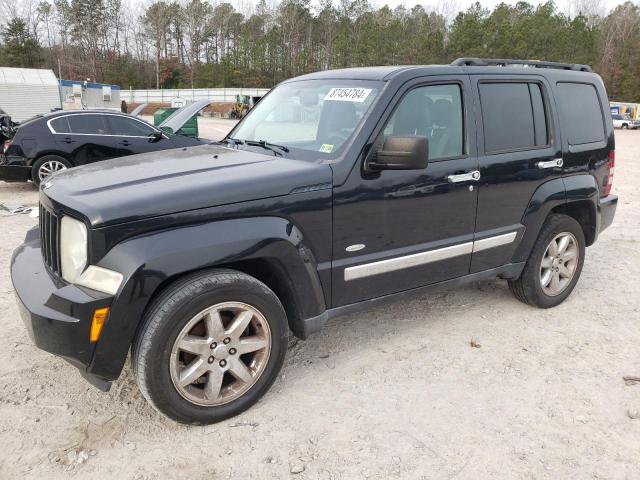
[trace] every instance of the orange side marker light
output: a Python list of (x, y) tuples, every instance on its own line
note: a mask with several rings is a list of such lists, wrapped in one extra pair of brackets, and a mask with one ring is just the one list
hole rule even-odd
[(90, 330), (90, 343), (96, 343), (99, 338), (104, 324), (109, 313), (109, 307), (103, 307), (95, 310), (92, 320)]

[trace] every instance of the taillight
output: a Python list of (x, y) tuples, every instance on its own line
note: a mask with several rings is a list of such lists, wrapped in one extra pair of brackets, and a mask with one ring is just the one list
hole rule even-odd
[(611, 150), (609, 153), (609, 160), (607, 166), (607, 181), (604, 190), (604, 196), (609, 195), (611, 191), (613, 183), (614, 172), (615, 162), (615, 151)]
[(6, 153), (9, 148), (12, 144), (12, 140), (6, 140), (4, 143), (4, 148), (5, 149), (2, 151)]

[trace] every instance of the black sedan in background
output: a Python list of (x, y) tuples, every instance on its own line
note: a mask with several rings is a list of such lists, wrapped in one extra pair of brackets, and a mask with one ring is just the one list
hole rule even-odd
[(134, 116), (110, 111), (98, 110), (60, 111), (38, 116), (19, 125), (12, 139), (5, 141), (4, 155), (0, 157), (0, 179), (9, 182), (32, 180), (36, 185), (56, 171), (112, 158), (153, 151), (199, 145), (210, 141), (167, 133), (179, 131), (182, 126), (179, 122), (187, 120), (197, 112), (197, 105), (192, 104), (176, 112), (181, 114), (170, 117), (158, 128)]

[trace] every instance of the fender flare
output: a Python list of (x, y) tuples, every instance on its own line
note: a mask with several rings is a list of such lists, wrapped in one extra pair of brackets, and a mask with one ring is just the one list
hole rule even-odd
[(594, 213), (596, 233), (599, 229), (599, 215), (596, 216), (599, 192), (595, 179), (592, 175), (587, 173), (557, 178), (546, 182), (539, 186), (532, 196), (526, 209), (521, 222), (525, 227), (525, 233), (512, 258), (512, 262), (526, 262), (544, 222), (552, 210), (580, 202), (588, 202), (590, 211)]
[(585, 232), (585, 236), (588, 246), (595, 242), (601, 229), (600, 198), (600, 193), (596, 178), (592, 174), (585, 173), (581, 174), (564, 177), (567, 199), (567, 206), (581, 204), (581, 208), (586, 208), (591, 230), (586, 230), (587, 225), (581, 224)]
[(295, 310), (288, 320), (295, 334), (297, 326), (303, 319), (316, 316), (325, 311), (326, 306), (315, 259), (310, 248), (305, 245), (302, 231), (288, 220), (280, 217), (252, 217), (211, 222), (154, 232), (125, 240), (108, 252), (97, 265), (123, 273), (123, 283), (112, 303), (110, 313), (87, 371), (106, 379), (118, 378), (124, 364), (129, 349), (148, 304), (159, 291), (177, 277), (196, 271), (219, 267), (234, 268), (234, 263), (261, 260), (277, 266), (287, 274), (287, 288), (291, 289)]
[(566, 195), (564, 183), (562, 178), (556, 178), (546, 182), (539, 186), (533, 194), (530, 200), (523, 216), (521, 222), (525, 227), (525, 232), (521, 241), (516, 249), (512, 258), (512, 263), (522, 262), (526, 262), (544, 222), (552, 209), (566, 202)]

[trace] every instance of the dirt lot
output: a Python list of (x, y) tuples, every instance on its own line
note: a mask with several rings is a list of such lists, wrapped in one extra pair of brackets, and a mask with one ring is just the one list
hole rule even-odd
[[(11, 253), (36, 220), (25, 215), (0, 216), (2, 236), (0, 259), (0, 309), (3, 323), (0, 335), (0, 478), (226, 479), (301, 478), (340, 479), (439, 478), (640, 479), (640, 384), (625, 385), (623, 375), (640, 376), (640, 185), (640, 131), (617, 132), (618, 148), (614, 190), (622, 197), (614, 224), (588, 252), (582, 277), (574, 293), (564, 304), (552, 310), (538, 310), (519, 303), (510, 294), (504, 281), (491, 281), (332, 321), (323, 332), (306, 341), (292, 344), (282, 373), (271, 391), (257, 405), (239, 417), (208, 427), (185, 427), (164, 419), (145, 403), (128, 368), (107, 395), (91, 387), (65, 362), (33, 347), (15, 307), (8, 269)], [(0, 203), (36, 204), (37, 194), (31, 186), (0, 184)], [(481, 346), (472, 348), (471, 338)]]

